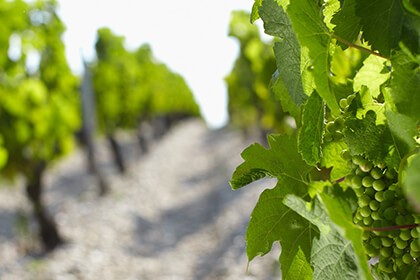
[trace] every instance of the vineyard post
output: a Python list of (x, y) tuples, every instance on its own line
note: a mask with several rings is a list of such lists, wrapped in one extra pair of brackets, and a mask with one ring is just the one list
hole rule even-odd
[(83, 60), (84, 69), (84, 73), (81, 88), (82, 123), (83, 136), (83, 141), (85, 145), (87, 159), (89, 171), (96, 177), (98, 183), (99, 191), (100, 195), (104, 195), (109, 191), (109, 187), (104, 179), (102, 174), (99, 169), (97, 165), (95, 153), (95, 146), (93, 136), (96, 124), (95, 109), (92, 86), (91, 85), (91, 78), (87, 63)]

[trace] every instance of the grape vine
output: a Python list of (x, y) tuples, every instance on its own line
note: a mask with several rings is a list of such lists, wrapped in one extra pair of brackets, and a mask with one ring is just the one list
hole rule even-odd
[(413, 1), (388, 0), (384, 1), (338, 0), (313, 1), (307, 0), (255, 0), (250, 21), (262, 19), (266, 33), (276, 38), (274, 49), (277, 63), (276, 73), (272, 79), (271, 86), (284, 110), (290, 113), (296, 120), (296, 130), (289, 134), (268, 135), (269, 149), (255, 143), (242, 152), (244, 162), (235, 170), (230, 183), (235, 190), (264, 177), (277, 177), (277, 186), (262, 193), (252, 214), (247, 231), (247, 252), (249, 260), (269, 252), (274, 242), (280, 242), (282, 249), (280, 260), (283, 279), (418, 279), (420, 268), (420, 193), (418, 188), (420, 181), (419, 127), (420, 121), (420, 53), (420, 7)]

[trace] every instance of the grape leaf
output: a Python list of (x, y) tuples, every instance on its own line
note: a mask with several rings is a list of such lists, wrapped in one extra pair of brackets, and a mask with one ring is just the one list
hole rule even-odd
[(275, 0), (264, 0), (260, 9), (259, 13), (264, 23), (265, 32), (270, 35), (278, 37), (283, 41), (275, 43), (274, 48), (276, 59), (277, 68), (280, 76), (289, 92), (292, 99), (298, 106), (303, 104), (307, 97), (305, 94), (303, 87), (300, 67), (301, 63), (301, 55), (300, 46), (292, 28), (291, 23), (289, 18), (281, 6), (279, 6)]
[(353, 192), (348, 189), (345, 193), (340, 187), (336, 186), (331, 191), (320, 194), (321, 199), (324, 204), (329, 216), (333, 222), (341, 228), (344, 232), (344, 236), (351, 241), (356, 257), (356, 263), (359, 267), (359, 271), (363, 276), (364, 279), (373, 279), (370, 269), (368, 265), (368, 260), (366, 256), (366, 252), (364, 248), (362, 236), (364, 230), (357, 226), (353, 222), (353, 213), (355, 208), (357, 207), (356, 202), (356, 198)]
[[(335, 25), (334, 32), (335, 36), (337, 36), (349, 42), (353, 42), (356, 41), (359, 35), (361, 27), (360, 22), (360, 18), (356, 14), (356, 0), (346, 0), (342, 2), (342, 6), (340, 10), (332, 17), (331, 23)], [(344, 44), (340, 43), (340, 46), (344, 49), (348, 48), (348, 46)]]
[(316, 89), (334, 115), (340, 115), (340, 110), (329, 78), (330, 74), (330, 57), (331, 37), (327, 28), (323, 21), (322, 13), (320, 13), (321, 7), (319, 6), (317, 1), (307, 0), (300, 1), (291, 1), (287, 8), (287, 12), (292, 23), (293, 29), (303, 50), (305, 48), (309, 50), (309, 56), (312, 61), (311, 68)]
[[(314, 199), (312, 203), (308, 203), (301, 199), (293, 195), (288, 195), (284, 203), (319, 228), (320, 234), (319, 239), (314, 238), (311, 254), (311, 264), (314, 268), (313, 279), (325, 280), (326, 279), (373, 279), (369, 274), (369, 269), (366, 271), (359, 266), (359, 259), (354, 250), (352, 242), (344, 237), (342, 233), (342, 229), (338, 228), (331, 220), (328, 216), (327, 211), (318, 199)], [(336, 210), (335, 219), (340, 216), (348, 218), (348, 214), (346, 207), (340, 207)], [(361, 241), (361, 232), (360, 234), (360, 243)]]
[(317, 92), (313, 92), (307, 101), (303, 109), (302, 126), (299, 132), (298, 139), (298, 145), (299, 151), (306, 162), (310, 165), (315, 166), (320, 160), (321, 156), (322, 134), (324, 127), (324, 119), (325, 111), (323, 101)]
[(300, 115), (301, 110), (292, 100), (287, 89), (284, 84), (283, 80), (279, 77), (278, 71), (276, 71), (273, 75), (273, 77), (271, 83), (271, 90), (273, 91), (283, 110), (284, 111), (290, 113), (290, 115), (294, 117), (297, 123), (300, 123), (299, 119), (301, 114)]
[(395, 150), (394, 142), (391, 136), (389, 129), (384, 125), (376, 125), (376, 115), (374, 111), (368, 111), (363, 119), (347, 119), (345, 123), (346, 126), (344, 130), (345, 140), (352, 155), (364, 154), (375, 163), (385, 162), (391, 167), (396, 167), (401, 159), (401, 156), (398, 150)]
[(399, 113), (405, 114), (413, 118), (417, 121), (420, 121), (420, 91), (418, 90), (420, 87), (420, 65), (413, 61), (405, 54), (399, 51), (397, 54), (393, 56), (391, 62), (392, 62), (393, 70), (391, 74), (391, 79), (390, 88), (392, 97), (397, 109)]
[(380, 93), (380, 86), (386, 82), (389, 79), (390, 75), (389, 71), (386, 71), (386, 65), (385, 67), (386, 60), (377, 56), (371, 55), (367, 57), (363, 63), (363, 66), (359, 70), (354, 78), (354, 82), (353, 87), (354, 91), (357, 92), (361, 90), (362, 86), (366, 86), (369, 90), (372, 97), (377, 98)]
[(259, 12), (259, 8), (262, 4), (263, 0), (255, 0), (253, 5), (252, 7), (251, 16), (250, 20), (252, 24), (253, 23), (260, 18)]
[(391, 49), (397, 46), (400, 40), (404, 17), (404, 11), (400, 0), (373, 0), (369, 1), (363, 0), (356, 0), (356, 15), (360, 17), (360, 22), (362, 26), (362, 37), (369, 42), (374, 50), (378, 50), (382, 55), (389, 56)]
[(412, 119), (405, 115), (401, 114), (391, 111), (386, 111), (385, 114), (386, 114), (387, 122), (392, 134), (394, 140), (402, 157), (403, 157), (415, 148), (416, 144), (415, 137), (417, 134), (417, 127), (416, 122)]
[(331, 23), (333, 17), (340, 9), (340, 1), (338, 0), (324, 0), (323, 7), (322, 11), (324, 16), (324, 21), (329, 30), (332, 31), (335, 26), (332, 22)]
[(408, 165), (406, 168), (405, 180), (404, 180), (403, 184), (406, 196), (419, 213), (420, 211), (420, 154), (417, 154), (410, 159)]
[(302, 181), (311, 168), (302, 159), (300, 155), (297, 151), (297, 143), (296, 136), (292, 136), (268, 135), (269, 150), (258, 144), (254, 144), (245, 149), (241, 155), (244, 160), (242, 164), (237, 167), (232, 176), (230, 183), (233, 189), (238, 189), (252, 182), (267, 176), (280, 178), (285, 177), (293, 178), (297, 181)]
[(295, 194), (302, 197), (307, 191), (307, 186), (301, 182), (287, 177), (279, 181), (275, 188), (266, 190), (261, 194), (256, 206), (252, 212), (246, 235), (247, 247), (247, 254), (250, 261), (258, 255), (263, 255), (269, 252), (273, 243), (279, 240), (282, 248), (280, 260), (283, 275), (286, 275), (300, 247), (307, 259), (309, 259), (311, 249), (312, 237), (318, 235), (317, 230), (313, 225), (291, 210), (282, 203), (285, 196), (289, 194)]
[(343, 139), (342, 141), (335, 141), (329, 142), (324, 144), (322, 148), (322, 153), (323, 155), (321, 161), (322, 166), (324, 166), (328, 168), (332, 168), (330, 175), (330, 181), (336, 181), (343, 177), (347, 175), (351, 172), (351, 168), (346, 160), (342, 158), (341, 154), (343, 150), (347, 149), (347, 146)]
[(280, 259), (282, 271), (286, 273), (296, 254), (299, 245), (304, 253), (309, 253), (311, 238), (314, 235), (312, 225), (282, 204), (283, 198), (290, 193), (306, 197), (308, 189), (305, 179), (312, 168), (304, 162), (297, 150), (297, 141), (296, 136), (269, 135), (269, 150), (258, 144), (254, 144), (243, 151), (242, 156), (245, 161), (236, 169), (230, 182), (233, 189), (237, 189), (257, 179), (267, 176), (276, 177), (279, 181), (274, 189), (264, 190), (252, 214), (247, 233), (247, 256), (251, 261), (255, 256), (265, 254), (271, 249), (272, 243), (279, 240), (283, 249)]
[(294, 258), (291, 264), (287, 274), (284, 278), (285, 279), (291, 279), (308, 280), (312, 280), (313, 278), (312, 273), (313, 275), (312, 269), (310, 265), (306, 259), (305, 255), (301, 249), (299, 248), (297, 253)]

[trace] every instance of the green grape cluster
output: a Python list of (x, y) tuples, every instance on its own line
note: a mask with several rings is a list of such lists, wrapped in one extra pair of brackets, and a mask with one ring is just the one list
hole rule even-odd
[(326, 128), (325, 132), (324, 139), (325, 142), (338, 141), (342, 139), (343, 137), (342, 129), (344, 128), (344, 119), (340, 117), (332, 121), (327, 122), (326, 124)]
[(348, 151), (344, 151), (342, 155), (352, 166), (352, 174), (346, 177), (345, 181), (354, 191), (358, 198), (358, 207), (354, 214), (354, 223), (367, 229), (363, 235), (364, 244), (369, 258), (378, 257), (377, 269), (383, 273), (387, 274), (391, 277), (401, 270), (408, 266), (418, 265), (420, 261), (420, 229), (414, 225), (420, 222), (419, 217), (414, 214), (402, 192), (401, 188), (398, 184), (398, 175), (396, 171), (382, 164), (375, 165), (364, 157), (359, 155), (352, 157)]

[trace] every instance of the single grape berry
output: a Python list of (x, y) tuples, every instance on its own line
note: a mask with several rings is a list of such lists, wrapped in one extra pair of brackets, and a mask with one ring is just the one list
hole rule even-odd
[(377, 180), (373, 181), (372, 185), (373, 187), (376, 191), (381, 191), (385, 189), (386, 187), (385, 183), (381, 180)]

